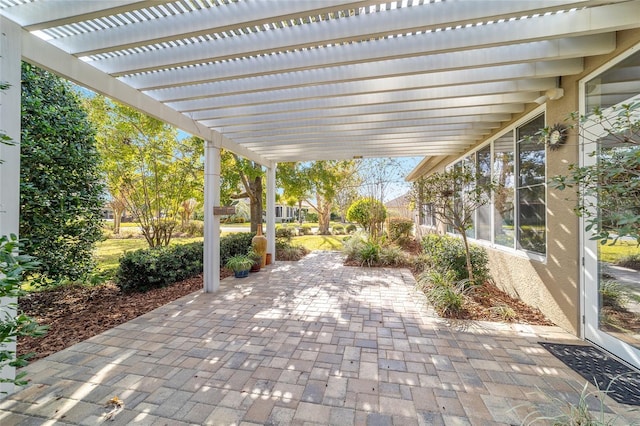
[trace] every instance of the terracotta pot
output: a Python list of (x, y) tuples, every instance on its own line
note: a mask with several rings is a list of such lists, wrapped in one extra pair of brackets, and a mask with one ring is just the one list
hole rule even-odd
[(270, 265), (272, 261), (272, 254), (270, 253), (266, 253), (266, 265)]

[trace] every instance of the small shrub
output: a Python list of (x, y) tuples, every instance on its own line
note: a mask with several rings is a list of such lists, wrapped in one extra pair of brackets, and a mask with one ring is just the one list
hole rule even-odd
[(407, 239), (411, 238), (413, 227), (413, 222), (411, 219), (400, 217), (390, 217), (388, 223), (388, 231), (389, 237), (393, 242), (397, 241), (401, 239)]
[(388, 245), (381, 248), (379, 257), (380, 259), (380, 263), (384, 266), (401, 266), (406, 264), (407, 260), (406, 256), (400, 247), (393, 245)]
[(380, 262), (380, 258), (381, 246), (377, 242), (369, 240), (365, 242), (361, 249), (359, 251), (357, 255), (357, 259), (362, 266), (369, 266), (367, 267), (376, 266)]
[(276, 238), (280, 240), (289, 241), (291, 241), (293, 237), (294, 237), (296, 232), (295, 228), (283, 226), (285, 227), (282, 227), (276, 228)]
[(490, 311), (495, 313), (504, 321), (513, 321), (517, 315), (514, 309), (509, 306), (505, 305), (492, 306), (494, 307), (489, 308)]
[(220, 261), (221, 265), (224, 265), (230, 257), (240, 254), (245, 254), (251, 246), (252, 239), (255, 235), (255, 233), (249, 232), (241, 232), (239, 233), (233, 233), (225, 236), (220, 239)]
[(297, 261), (299, 260), (308, 254), (308, 250), (305, 247), (301, 246), (286, 244), (282, 244), (278, 247), (276, 247), (276, 256), (277, 260), (290, 261)]
[(367, 239), (366, 233), (360, 232), (361, 233), (356, 233), (351, 236), (346, 238), (343, 242), (343, 251), (347, 257), (347, 261), (357, 261), (358, 256), (365, 243)]
[(340, 225), (335, 225), (333, 228), (333, 234), (337, 235), (341, 235), (345, 233), (344, 228), (344, 226)]
[[(447, 235), (429, 234), (422, 239), (422, 247), (423, 253), (427, 255), (429, 259), (429, 266), (442, 271), (451, 270), (455, 272), (457, 280), (468, 279), (468, 274), (466, 267), (466, 259), (464, 245), (463, 241), (459, 238)], [(488, 258), (485, 248), (473, 244), (470, 246), (471, 262), (475, 279), (477, 284), (481, 284), (490, 277), (488, 266)]]
[(310, 235), (312, 234), (312, 230), (311, 227), (307, 225), (303, 225), (303, 226), (299, 228), (299, 233), (302, 235)]
[(199, 274), (203, 269), (203, 242), (194, 243), (149, 249), (142, 249), (125, 253), (120, 259), (120, 264), (115, 275), (115, 281), (122, 291), (146, 291), (153, 288), (165, 287), (175, 282), (180, 281)]
[(307, 222), (316, 223), (318, 222), (319, 218), (318, 214), (314, 212), (307, 212), (305, 216), (305, 219)]
[(182, 225), (178, 227), (178, 231), (188, 236), (193, 237), (204, 237), (204, 221), (190, 220), (186, 225)]
[(346, 233), (349, 234), (355, 233), (357, 230), (357, 226), (353, 224), (348, 224), (345, 229)]
[(444, 272), (436, 270), (431, 270), (422, 274), (418, 278), (418, 286), (425, 294), (427, 298), (434, 307), (434, 308), (440, 315), (445, 316), (458, 313), (462, 308), (465, 296), (468, 289), (466, 280), (456, 281), (456, 272), (451, 270)]
[(618, 261), (616, 265), (640, 271), (640, 254), (631, 254), (626, 256), (625, 256)]
[(600, 294), (602, 298), (602, 305), (608, 307), (618, 310), (623, 310), (628, 302), (628, 299), (626, 295), (618, 282), (611, 280), (606, 280), (601, 283), (599, 290)]

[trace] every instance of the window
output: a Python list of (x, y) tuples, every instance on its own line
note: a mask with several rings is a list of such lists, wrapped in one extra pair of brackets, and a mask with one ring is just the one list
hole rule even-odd
[(466, 232), (469, 237), (492, 242), (496, 245), (542, 255), (546, 254), (546, 167), (545, 146), (535, 140), (534, 135), (545, 126), (545, 116), (542, 114), (535, 118), (505, 134), (472, 154), (461, 159), (452, 167), (472, 167), (477, 171), (479, 180), (486, 181), (492, 179), (499, 187), (491, 194), (485, 194), (491, 201), (476, 210), (473, 227)]
[(494, 215), (494, 243), (503, 246), (513, 248), (515, 243), (514, 222), (515, 209), (514, 204), (515, 169), (514, 162), (513, 132), (510, 132), (493, 142), (494, 148), (493, 169), (494, 181), (499, 186), (494, 195), (493, 207)]
[(422, 204), (422, 211), (420, 220), (421, 224), (427, 226), (432, 227), (436, 227), (437, 223), (434, 211), (434, 207), (433, 204)]
[(518, 201), (518, 223), (517, 232), (518, 244), (517, 248), (541, 254), (546, 254), (546, 223), (545, 146), (532, 139), (527, 139), (544, 127), (544, 114), (517, 129), (518, 177), (517, 197)]

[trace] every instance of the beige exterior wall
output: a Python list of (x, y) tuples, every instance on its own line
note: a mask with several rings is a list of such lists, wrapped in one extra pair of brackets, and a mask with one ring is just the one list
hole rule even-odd
[[(545, 263), (532, 260), (521, 254), (488, 248), (492, 276), (499, 287), (529, 304), (540, 309), (548, 318), (559, 326), (579, 336), (581, 332), (580, 257), (580, 222), (573, 210), (575, 203), (575, 193), (571, 190), (559, 191), (549, 187), (547, 191), (547, 254)], [(561, 86), (564, 90), (564, 97), (559, 100), (546, 102), (546, 124), (564, 123), (569, 114), (579, 109), (579, 80), (591, 73), (610, 60), (640, 42), (640, 30), (630, 30), (617, 33), (617, 49), (611, 54), (585, 59), (585, 71), (580, 75), (561, 78)], [(570, 132), (567, 142), (556, 151), (547, 151), (547, 178), (566, 173), (569, 164), (578, 163), (580, 154), (576, 132)], [(496, 132), (511, 126), (538, 106), (532, 105), (526, 112), (514, 118), (512, 122)]]

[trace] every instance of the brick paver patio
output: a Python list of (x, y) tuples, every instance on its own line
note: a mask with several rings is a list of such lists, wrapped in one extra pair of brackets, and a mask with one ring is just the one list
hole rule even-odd
[[(0, 424), (93, 424), (105, 422), (106, 402), (116, 395), (125, 405), (111, 418), (113, 424), (315, 425), (387, 425), (444, 424), (459, 425), (520, 424), (532, 410), (553, 415), (554, 397), (576, 402), (585, 381), (538, 345), (538, 341), (577, 342), (576, 338), (555, 327), (463, 322), (451, 325), (435, 316), (422, 295), (414, 290), (414, 279), (408, 270), (342, 267), (340, 254), (315, 252), (298, 263), (281, 262), (245, 279), (225, 278), (217, 295), (197, 292), (28, 366), (30, 386), (0, 402)], [(640, 421), (640, 415), (606, 397), (606, 412), (612, 416), (621, 414), (620, 425)], [(594, 398), (593, 409), (600, 406)]]

